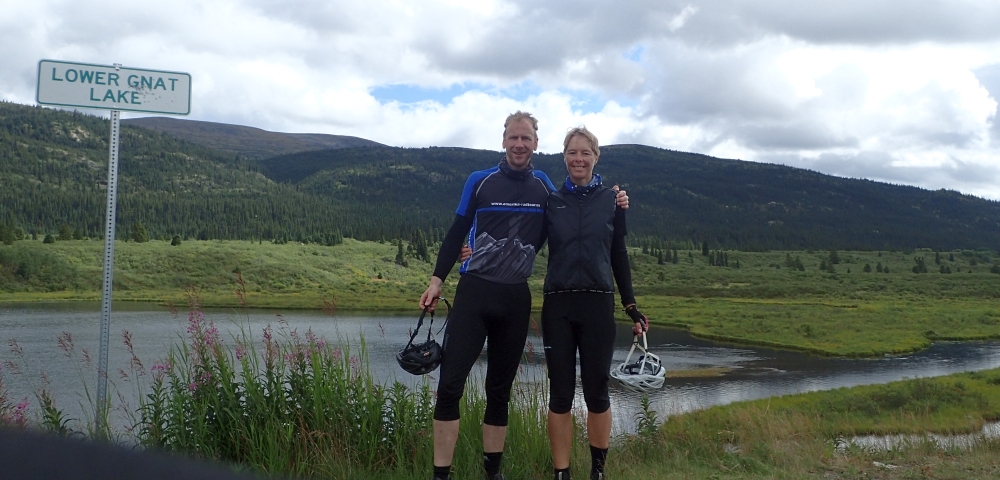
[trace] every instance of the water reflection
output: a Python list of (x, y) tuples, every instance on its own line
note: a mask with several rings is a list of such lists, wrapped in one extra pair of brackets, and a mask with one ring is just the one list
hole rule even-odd
[[(702, 340), (676, 329), (652, 328), (648, 335), (650, 350), (660, 357), (669, 373), (713, 368), (717, 376), (667, 378), (663, 388), (648, 398), (662, 420), (669, 415), (717, 405), (772, 396), (1000, 367), (1000, 342), (939, 342), (918, 354), (872, 359), (829, 358), (773, 349), (740, 346)], [(24, 397), (34, 400), (33, 392), (44, 386), (53, 391), (59, 406), (78, 419), (84, 416), (78, 404), (88, 403), (82, 395), (85, 380), (93, 393), (97, 368), (82, 369), (82, 352), (85, 348), (93, 358), (97, 357), (100, 305), (63, 304), (0, 307), (0, 334), (5, 344), (13, 337), (24, 352), (19, 359), (7, 349), (0, 354), (0, 360), (20, 362), (23, 373), (18, 375), (6, 366), (2, 371), (15, 402)], [(353, 352), (360, 350), (359, 339), (363, 338), (373, 374), (385, 381), (401, 381), (413, 386), (425, 380), (435, 384), (437, 376), (413, 377), (397, 367), (393, 355), (405, 345), (417, 315), (399, 316), (339, 313), (334, 317), (311, 311), (255, 311), (209, 310), (205, 313), (222, 331), (235, 336), (243, 327), (259, 342), (265, 325), (303, 334), (309, 328), (318, 336), (348, 344)], [(114, 307), (109, 367), (117, 390), (130, 399), (135, 386), (114, 375), (118, 368), (128, 368), (130, 358), (121, 340), (122, 330), (128, 330), (146, 370), (184, 336), (187, 322), (186, 312), (149, 311), (150, 305), (118, 302)], [(614, 387), (612, 402), (616, 418), (616, 433), (631, 431), (643, 396)], [(545, 376), (541, 339), (533, 328), (520, 374), (521, 382), (543, 383)], [(617, 334), (614, 364), (624, 361), (632, 338), (629, 325), (621, 324)], [(72, 334), (76, 351), (71, 359), (57, 347), (57, 338), (63, 331)], [(484, 373), (484, 361), (473, 374), (480, 379)], [(583, 409), (582, 392), (578, 390), (576, 408)], [(436, 335), (442, 323), (439, 318), (433, 327)]]

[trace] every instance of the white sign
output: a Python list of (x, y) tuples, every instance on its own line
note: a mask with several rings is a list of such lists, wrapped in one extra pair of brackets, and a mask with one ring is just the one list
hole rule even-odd
[(185, 73), (77, 63), (49, 60), (40, 60), (39, 65), (37, 95), (37, 102), (42, 105), (68, 106), (103, 109), (186, 115), (190, 113), (191, 76)]

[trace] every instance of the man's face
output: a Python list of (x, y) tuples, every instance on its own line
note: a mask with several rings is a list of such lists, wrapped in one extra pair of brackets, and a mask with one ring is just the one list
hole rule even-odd
[(528, 165), (533, 152), (537, 147), (538, 141), (534, 130), (531, 124), (528, 120), (517, 120), (510, 123), (504, 132), (503, 147), (506, 153), (506, 158), (509, 166), (515, 170), (524, 170)]

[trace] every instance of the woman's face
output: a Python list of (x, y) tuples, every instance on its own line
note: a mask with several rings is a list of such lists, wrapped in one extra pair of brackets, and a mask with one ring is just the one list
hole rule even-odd
[(591, 181), (594, 167), (598, 160), (598, 156), (594, 152), (590, 143), (586, 137), (579, 135), (574, 135), (570, 140), (564, 152), (564, 159), (570, 179), (573, 184), (582, 186), (586, 185)]

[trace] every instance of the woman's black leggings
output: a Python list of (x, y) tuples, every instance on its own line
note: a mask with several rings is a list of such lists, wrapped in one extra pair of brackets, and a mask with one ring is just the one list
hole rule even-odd
[(558, 292), (545, 294), (542, 312), (542, 325), (544, 349), (547, 363), (550, 388), (549, 408), (553, 413), (564, 414), (572, 409), (575, 389), (577, 351), (579, 351), (581, 377), (586, 405), (590, 412), (603, 413), (610, 408), (608, 387), (610, 367), (613, 356), (616, 331), (614, 316), (614, 294), (595, 292)]
[(486, 407), (483, 423), (494, 426), (506, 426), (508, 422), (508, 406), (512, 384), (516, 376), (528, 333), (531, 299), (527, 283), (498, 284), (465, 273), (457, 285), (453, 308), (450, 313), (443, 342), (443, 353), (434, 414), (434, 420), (444, 421), (459, 420), (459, 405), (469, 373), (481, 353), (487, 337), (489, 341), (487, 352), (487, 372), (485, 381)]

